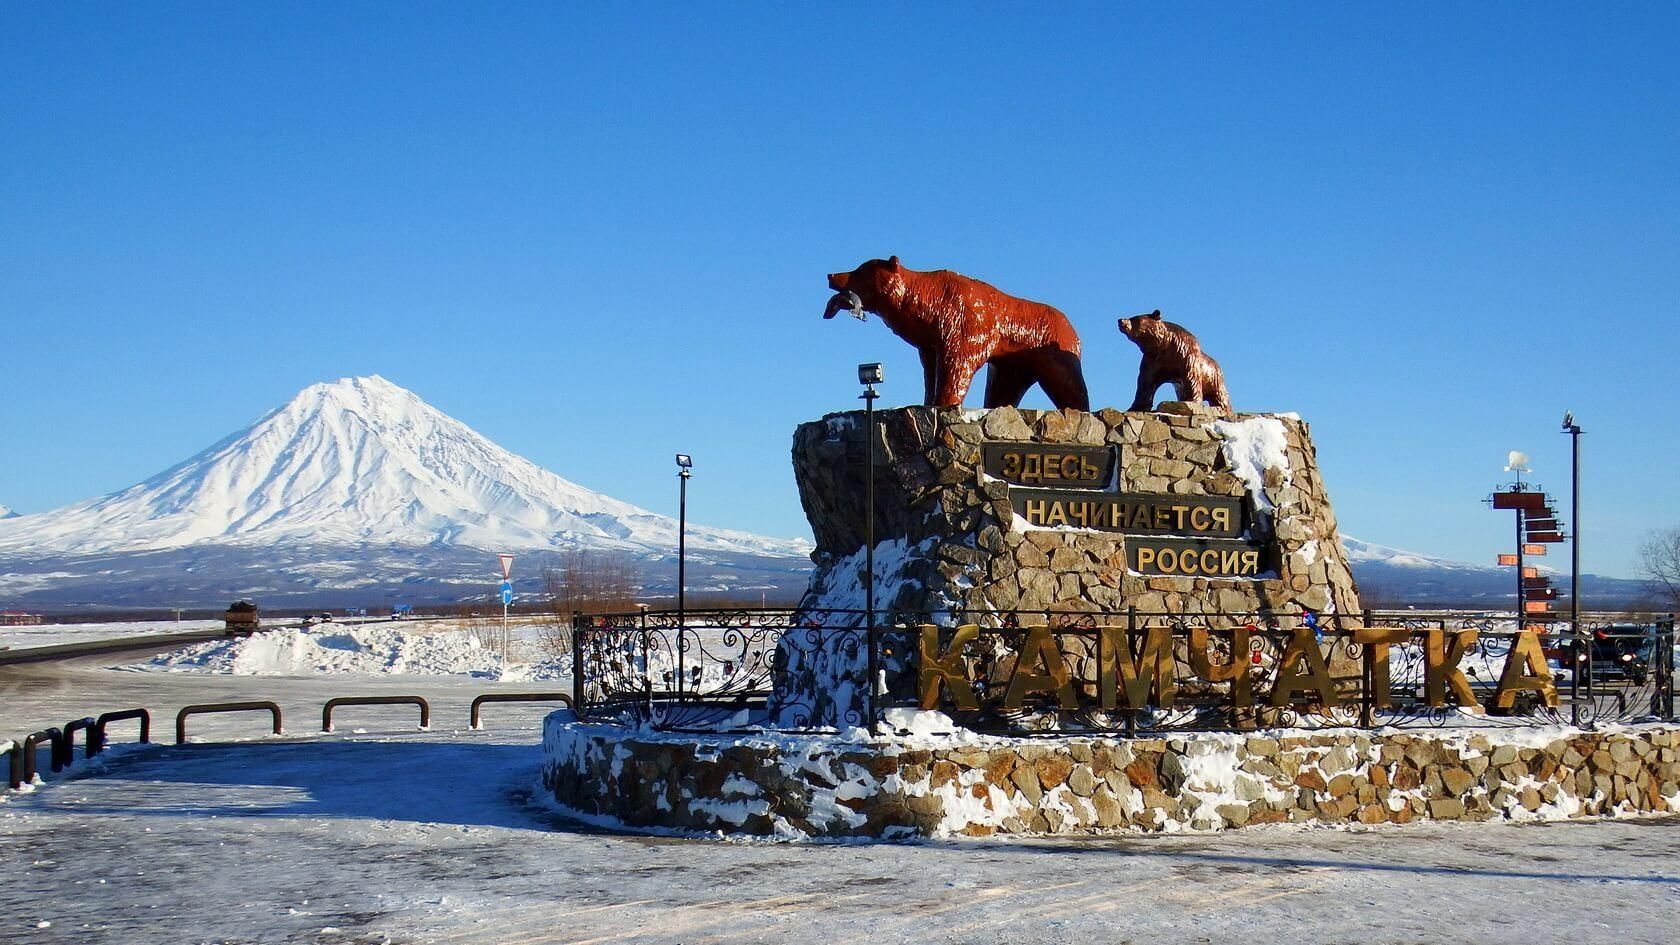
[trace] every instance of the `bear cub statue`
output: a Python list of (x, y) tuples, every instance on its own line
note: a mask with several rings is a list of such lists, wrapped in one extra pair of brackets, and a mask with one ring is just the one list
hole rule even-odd
[(1231, 406), (1221, 370), (1217, 362), (1205, 353), (1194, 335), (1178, 324), (1162, 320), (1159, 309), (1150, 314), (1118, 319), (1118, 328), (1142, 350), (1137, 389), (1130, 411), (1149, 411), (1153, 409), (1154, 394), (1162, 384), (1173, 383), (1179, 401), (1192, 402), (1203, 401), (1227, 414), (1231, 414)]

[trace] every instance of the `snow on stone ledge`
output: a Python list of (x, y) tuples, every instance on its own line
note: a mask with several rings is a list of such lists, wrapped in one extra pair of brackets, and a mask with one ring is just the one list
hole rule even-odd
[(1282, 475), (1285, 484), (1289, 483), (1290, 469), (1287, 453), (1287, 435), (1283, 423), (1275, 417), (1261, 416), (1234, 421), (1224, 420), (1212, 422), (1208, 428), (1222, 439), (1221, 448), (1225, 459), (1233, 474), (1244, 482), (1259, 512), (1268, 516), (1274, 505), (1266, 494), (1264, 477), (1267, 469), (1276, 467)]

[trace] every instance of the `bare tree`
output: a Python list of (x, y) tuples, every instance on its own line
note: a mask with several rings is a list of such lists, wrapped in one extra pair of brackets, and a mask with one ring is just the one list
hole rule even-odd
[(1404, 608), (1405, 603), (1388, 583), (1374, 580), (1360, 581), (1358, 590), (1361, 604), (1368, 610), (1377, 611), (1399, 610)]
[(1680, 609), (1680, 526), (1652, 533), (1641, 547), (1640, 553), (1643, 572), (1662, 601), (1662, 605), (1671, 611)]
[(573, 549), (562, 554), (557, 564), (543, 568), (544, 583), (551, 619), (545, 622), (539, 635), (544, 648), (553, 655), (569, 653), (571, 646), (571, 621), (575, 613), (592, 614), (635, 610), (638, 572), (634, 561), (625, 555)]
[(499, 612), (492, 620), (487, 605), (467, 603), (459, 603), (453, 607), (453, 615), (458, 625), (473, 636), (481, 646), (487, 649), (494, 648), (498, 651), (501, 644), (501, 625)]

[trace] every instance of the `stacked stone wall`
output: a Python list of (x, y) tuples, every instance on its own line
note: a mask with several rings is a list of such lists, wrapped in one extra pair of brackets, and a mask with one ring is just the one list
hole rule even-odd
[[(1358, 613), (1359, 602), (1307, 424), (1292, 415), (1241, 415), (1231, 419), (1197, 405), (1166, 403), (1155, 412), (992, 410), (912, 407), (877, 412), (873, 441), (877, 464), (875, 534), (878, 549), (891, 546), (890, 572), (877, 567), (877, 606), (907, 610), (1126, 610), (1190, 613)], [(1152, 576), (1128, 571), (1124, 535), (1093, 530), (1026, 528), (1009, 503), (1009, 485), (985, 474), (980, 446), (987, 441), (1120, 447), (1117, 491), (1168, 495), (1245, 497), (1257, 512), (1252, 538), (1276, 543), (1278, 568), (1261, 579)], [(853, 606), (865, 532), (865, 468), (871, 441), (862, 412), (852, 411), (801, 425), (795, 433), (793, 460), (800, 496), (818, 543), (806, 606)], [(1232, 423), (1275, 422), (1283, 430), (1283, 462), (1241, 479), (1224, 450)]]
[(585, 814), (608, 817), (630, 827), (802, 837), (1107, 833), (1130, 831), (1214, 830), (1263, 824), (1402, 824), (1417, 820), (1532, 820), (1663, 812), (1680, 808), (1680, 731), (1660, 726), (1601, 733), (1564, 729), (1382, 733), (1338, 731), (1246, 735), (1202, 734), (1180, 738), (1017, 740), (974, 737), (852, 741), (826, 736), (677, 737), (578, 723), (558, 712), (545, 729), (544, 785), (562, 805)]

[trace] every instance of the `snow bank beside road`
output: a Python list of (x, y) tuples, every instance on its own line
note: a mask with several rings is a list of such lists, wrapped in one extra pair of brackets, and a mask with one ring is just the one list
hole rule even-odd
[(483, 644), (469, 631), (420, 632), (381, 626), (354, 627), (328, 623), (309, 628), (276, 630), (195, 645), (124, 668), (133, 670), (241, 675), (272, 675), (301, 676), (327, 674), (386, 675), (466, 675), (498, 678), (551, 679), (569, 675), (569, 668), (559, 658), (521, 664), (516, 650), (514, 667), (503, 677), (499, 650)]

